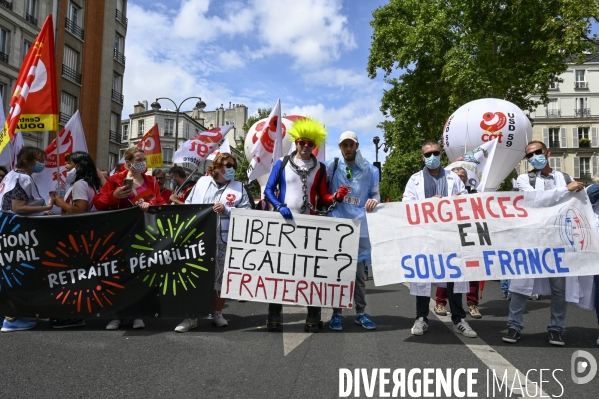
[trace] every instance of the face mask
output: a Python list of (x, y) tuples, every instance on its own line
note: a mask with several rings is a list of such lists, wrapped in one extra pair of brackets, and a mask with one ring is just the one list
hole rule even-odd
[(425, 164), (427, 168), (432, 170), (438, 168), (440, 165), (440, 156), (431, 155), (430, 157), (426, 158), (425, 159)]
[(129, 165), (129, 169), (133, 172), (136, 172), (141, 174), (145, 172), (147, 169), (146, 162), (144, 161), (145, 162), (135, 163), (137, 164), (132, 163)]
[(536, 155), (532, 157), (529, 161), (533, 168), (537, 170), (541, 170), (542, 169), (546, 166), (547, 162), (545, 155), (541, 154), (540, 155)]
[(235, 176), (236, 172), (234, 168), (226, 168), (226, 171), (224, 175), (223, 175), (226, 180), (232, 180)]
[(67, 172), (66, 179), (67, 184), (71, 185), (75, 182), (77, 170), (74, 168), (73, 168)]
[(41, 173), (45, 168), (45, 163), (39, 162), (35, 162), (37, 163), (33, 166), (31, 168), (32, 173)]

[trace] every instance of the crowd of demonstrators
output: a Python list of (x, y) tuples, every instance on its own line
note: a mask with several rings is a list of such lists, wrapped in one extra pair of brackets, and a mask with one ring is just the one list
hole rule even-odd
[[(241, 182), (234, 180), (237, 164), (235, 157), (228, 153), (220, 153), (209, 167), (209, 175), (201, 177), (193, 188), (185, 201), (186, 204), (214, 204), (213, 209), (218, 215), (218, 229), (214, 287), (215, 293), (214, 310), (212, 322), (219, 327), (226, 327), (228, 323), (222, 314), (225, 301), (220, 295), (224, 270), (230, 214), (232, 208), (252, 209), (247, 191)], [(197, 327), (197, 319), (187, 318), (174, 328), (176, 332), (185, 332)]]
[(182, 167), (178, 166), (173, 166), (169, 171), (170, 179), (175, 183), (176, 187), (173, 193), (170, 198), (170, 202), (173, 204), (184, 204), (196, 182), (188, 178), (185, 171)]
[[(338, 144), (342, 158), (335, 158), (327, 163), (327, 175), (329, 182), (329, 191), (336, 192), (343, 187), (349, 187), (350, 193), (333, 210), (329, 215), (333, 217), (352, 219), (360, 221), (360, 234), (354, 294), (354, 306), (357, 316), (354, 323), (370, 330), (376, 328), (375, 324), (365, 312), (366, 304), (366, 288), (365, 281), (367, 262), (370, 262), (371, 249), (366, 216), (366, 212), (372, 211), (380, 201), (379, 184), (379, 170), (363, 158), (359, 149), (359, 144), (357, 134), (351, 131), (341, 133)], [(342, 330), (342, 309), (335, 307), (328, 327), (333, 330)]]
[[(20, 215), (43, 215), (52, 209), (54, 202), (52, 195), (46, 202), (42, 197), (32, 177), (32, 173), (40, 173), (45, 169), (46, 154), (43, 150), (30, 146), (24, 146), (18, 154), (15, 169), (6, 174), (2, 182), (2, 190), (0, 194), (1, 210), (14, 213)], [(1, 329), (2, 332), (7, 332), (27, 330), (36, 327), (37, 323), (23, 318), (6, 316)]]
[[(464, 183), (454, 172), (445, 170), (441, 165), (442, 152), (439, 144), (433, 140), (427, 140), (422, 147), (422, 159), (426, 166), (420, 171), (411, 176), (406, 186), (402, 201), (413, 201), (428, 198), (467, 194)], [(476, 338), (477, 334), (465, 320), (466, 314), (463, 307), (461, 293), (468, 292), (469, 282), (457, 282), (455, 283), (439, 283), (447, 286), (447, 297), (449, 302), (454, 332), (459, 333), (467, 337)], [(428, 330), (428, 320), (431, 283), (410, 283), (410, 293), (416, 296), (416, 319), (411, 331), (412, 335), (422, 335)]]
[[(318, 200), (327, 207), (342, 201), (348, 192), (347, 187), (342, 186), (333, 195), (329, 191), (327, 185), (326, 166), (317, 160), (311, 151), (325, 142), (327, 131), (318, 121), (307, 118), (296, 121), (292, 127), (287, 132), (289, 136), (295, 143), (297, 149), (289, 155), (277, 160), (274, 164), (264, 191), (265, 197), (274, 206), (274, 211), (278, 212), (286, 219), (293, 219), (293, 214), (317, 215), (322, 213), (316, 208)], [(269, 303), (267, 326), (270, 332), (279, 328), (281, 318), (282, 304)], [(321, 327), (321, 307), (308, 306), (308, 314), (306, 320), (306, 329), (317, 326)]]

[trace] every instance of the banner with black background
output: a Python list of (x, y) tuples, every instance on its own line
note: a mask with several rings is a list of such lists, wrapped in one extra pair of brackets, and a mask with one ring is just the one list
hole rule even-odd
[(213, 311), (214, 267), (215, 262), (217, 218), (211, 204), (152, 207), (146, 214), (137, 207), (123, 210), (59, 216), (25, 217), (0, 212), (0, 315), (14, 317), (66, 318), (195, 317), (206, 315)]

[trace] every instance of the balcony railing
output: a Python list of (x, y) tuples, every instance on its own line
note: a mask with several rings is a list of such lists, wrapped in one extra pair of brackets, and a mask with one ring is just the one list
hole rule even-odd
[(10, 10), (12, 10), (12, 3), (5, 0), (0, 0), (0, 5)]
[(125, 56), (121, 53), (115, 48), (114, 50), (114, 54), (113, 55), (114, 59), (123, 65), (125, 65)]
[(587, 89), (589, 86), (587, 81), (576, 81), (575, 84), (575, 88), (580, 89)]
[(27, 13), (26, 14), (26, 21), (30, 23), (35, 26), (37, 26), (37, 19), (33, 16)]
[(68, 31), (75, 36), (82, 40), (84, 39), (84, 30), (75, 23), (68, 18), (66, 18), (66, 22), (65, 27), (67, 31)]
[(112, 90), (112, 100), (120, 104), (123, 104), (124, 100), (124, 98), (122, 94), (114, 90)]
[(61, 112), (59, 114), (59, 124), (64, 126), (70, 119), (72, 115), (69, 115), (65, 113)]
[(559, 82), (554, 82), (549, 85), (549, 90), (558, 90), (559, 88)]
[(62, 69), (62, 76), (78, 84), (81, 84), (81, 74), (76, 71), (75, 70), (70, 68), (63, 64)]
[(558, 140), (551, 140), (550, 138), (549, 143), (549, 148), (560, 148), (560, 141)]
[(121, 134), (118, 133), (111, 130), (109, 133), (109, 140), (116, 143), (121, 144)]
[(591, 113), (589, 108), (582, 108), (580, 109), (575, 109), (575, 113), (576, 117), (590, 117)]
[(549, 118), (557, 118), (561, 117), (561, 110), (551, 109), (550, 110), (546, 110), (546, 116)]
[(580, 174), (580, 178), (589, 179), (591, 179), (592, 174), (590, 173), (592, 172), (585, 172), (581, 171)]
[(122, 12), (117, 9), (116, 10), (116, 19), (120, 22), (127, 28), (128, 20), (122, 13)]
[(0, 53), (0, 61), (3, 62), (8, 63), (8, 54), (1, 52)]

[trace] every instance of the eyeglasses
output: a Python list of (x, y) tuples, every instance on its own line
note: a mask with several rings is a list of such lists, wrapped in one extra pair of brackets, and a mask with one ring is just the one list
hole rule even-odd
[(315, 146), (315, 143), (311, 141), (303, 140), (297, 140), (295, 144), (303, 147), (305, 146), (311, 148)]
[(237, 165), (232, 163), (226, 163), (225, 166), (227, 168), (232, 168), (236, 170), (237, 169)]
[(433, 155), (436, 156), (440, 156), (441, 152), (442, 151), (430, 151), (432, 152), (423, 153), (423, 156), (426, 158), (430, 158), (432, 154)]
[(535, 155), (539, 155), (543, 154), (543, 149), (541, 148), (529, 153), (528, 153), (524, 156), (528, 159), (530, 159)]
[(353, 179), (352, 170), (349, 166), (346, 166), (346, 177), (350, 182)]

